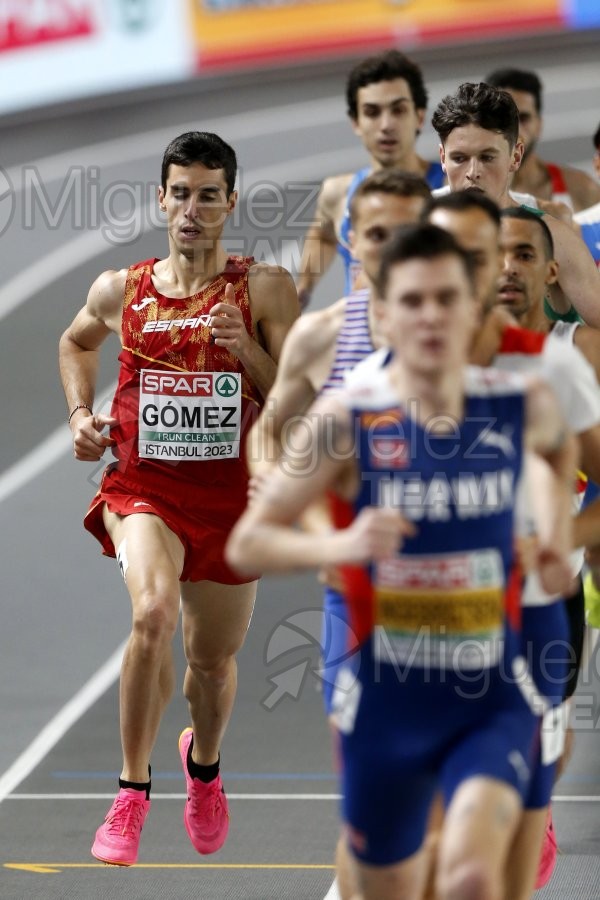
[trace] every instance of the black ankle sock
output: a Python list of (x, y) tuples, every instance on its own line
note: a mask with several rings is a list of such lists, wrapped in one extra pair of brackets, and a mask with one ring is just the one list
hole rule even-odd
[(214, 780), (219, 775), (220, 759), (220, 753), (216, 763), (209, 765), (200, 765), (194, 762), (192, 758), (192, 751), (193, 739), (189, 746), (187, 756), (187, 766), (190, 776), (194, 779), (198, 779), (204, 783), (208, 783)]
[[(146, 791), (146, 800), (150, 799), (151, 784), (150, 776), (148, 782), (142, 783), (137, 783), (124, 780), (119, 777), (119, 787), (123, 789), (131, 789), (139, 791)], [(151, 768), (149, 765), (149, 777), (151, 774)]]

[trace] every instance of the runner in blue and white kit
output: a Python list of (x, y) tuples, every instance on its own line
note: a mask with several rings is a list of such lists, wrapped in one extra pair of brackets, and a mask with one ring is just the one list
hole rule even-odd
[[(522, 798), (528, 788), (530, 751), (536, 721), (510, 674), (518, 652), (519, 608), (513, 557), (513, 511), (524, 443), (545, 455), (554, 472), (554, 486), (543, 496), (548, 506), (539, 523), (541, 547), (539, 574), (547, 590), (563, 590), (569, 579), (569, 482), (576, 455), (549, 388), (513, 376), (463, 368), (477, 319), (470, 260), (448, 233), (428, 224), (403, 231), (385, 251), (380, 284), (382, 326), (395, 353), (386, 369), (372, 372), (348, 394), (324, 399), (311, 412), (312, 449), (321, 448), (302, 475), (299, 456), (273, 476), (234, 529), (227, 551), (229, 563), (241, 571), (253, 566), (265, 571), (348, 563), (348, 601), (361, 647), (359, 671), (341, 670), (335, 692), (343, 762), (343, 813), (364, 900), (412, 900), (420, 897), (426, 873), (421, 851), (429, 806), (436, 790), (443, 790), (448, 806), (438, 857), (438, 894), (441, 899), (502, 893), (504, 864), (520, 818)], [(292, 527), (304, 507), (328, 488), (353, 507), (357, 518), (348, 527), (328, 535), (309, 535)]]
[(333, 261), (337, 252), (341, 254), (345, 272), (345, 295), (353, 289), (359, 267), (353, 258), (349, 242), (349, 203), (360, 182), (371, 173), (380, 169), (396, 169), (416, 175), (426, 180), (431, 189), (443, 185), (444, 175), (439, 162), (427, 162), (416, 153), (415, 144), (424, 122), (427, 103), (427, 93), (420, 68), (411, 60), (396, 50), (390, 50), (378, 56), (367, 58), (354, 67), (348, 77), (346, 87), (347, 110), (353, 130), (362, 142), (370, 161), (355, 174), (349, 173), (326, 178), (321, 186), (314, 218), (306, 233), (297, 286), (302, 306), (307, 306), (314, 287)]

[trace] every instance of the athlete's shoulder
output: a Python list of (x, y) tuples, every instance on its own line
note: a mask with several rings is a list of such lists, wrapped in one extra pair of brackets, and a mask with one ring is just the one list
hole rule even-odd
[(354, 173), (345, 173), (345, 174), (330, 176), (324, 179), (321, 186), (319, 203), (322, 205), (331, 206), (335, 206), (345, 197), (354, 177)]
[(344, 320), (345, 308), (345, 298), (324, 309), (305, 313), (294, 322), (286, 338), (284, 349), (286, 366), (293, 370), (306, 370), (334, 348), (337, 336)]
[(584, 209), (596, 203), (600, 202), (600, 185), (586, 172), (576, 168), (565, 166), (562, 170), (568, 191), (572, 198), (576, 209)]
[(106, 270), (97, 277), (91, 286), (88, 294), (87, 305), (89, 311), (95, 316), (102, 319), (112, 316), (117, 309), (121, 310), (129, 269), (124, 268), (119, 270)]
[(348, 299), (344, 297), (336, 301), (328, 307), (303, 314), (294, 325), (293, 330), (295, 338), (298, 342), (306, 345), (307, 352), (315, 349), (319, 351), (324, 348), (329, 348), (334, 344), (344, 321)]
[[(268, 263), (264, 261), (257, 261), (252, 258), (244, 258), (248, 264), (243, 267), (248, 273), (248, 276), (255, 279), (275, 276), (280, 279), (286, 279), (291, 277), (290, 273), (286, 268), (275, 263)], [(231, 269), (226, 269), (225, 272), (233, 270)]]
[(120, 287), (124, 287), (129, 273), (133, 267), (129, 267), (116, 270), (109, 269), (102, 272), (95, 280), (93, 284), (103, 291), (108, 291), (115, 290)]
[(546, 224), (548, 224), (548, 219), (557, 220), (566, 225), (576, 232), (577, 230), (573, 224), (573, 209), (565, 202), (554, 198), (551, 200), (546, 200), (538, 199), (537, 202), (539, 210), (532, 210), (543, 217)]
[(115, 332), (119, 332), (121, 321), (128, 274), (129, 270), (124, 268), (119, 270), (107, 270), (101, 273), (92, 284), (88, 292), (84, 309), (88, 316)]
[(274, 306), (283, 311), (293, 313), (294, 319), (299, 313), (299, 305), (296, 287), (289, 271), (280, 265), (251, 261), (247, 267), (248, 279), (248, 292), (253, 314), (265, 309), (269, 310)]
[(299, 312), (297, 293), (292, 276), (288, 270), (279, 265), (252, 261), (247, 268), (249, 298), (252, 306), (262, 298), (275, 299), (279, 305), (289, 305), (290, 300), (294, 302)]

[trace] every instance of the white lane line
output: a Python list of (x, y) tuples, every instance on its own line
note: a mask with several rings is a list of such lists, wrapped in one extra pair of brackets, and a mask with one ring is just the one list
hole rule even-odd
[[(115, 218), (103, 223), (101, 228), (75, 237), (38, 259), (4, 284), (0, 291), (0, 320), (24, 303), (31, 297), (71, 271), (108, 250), (111, 246), (107, 238), (113, 228), (118, 228), (121, 223)], [(264, 182), (275, 183), (286, 180), (295, 182), (310, 178), (320, 180), (323, 172), (343, 170), (347, 164), (350, 169), (365, 155), (359, 146), (343, 151), (337, 150), (317, 153), (275, 165), (252, 169), (243, 175), (247, 186)], [(138, 208), (136, 221), (133, 226), (135, 233), (140, 235), (156, 227), (155, 216), (147, 214), (149, 207), (155, 205), (153, 200)]]
[(72, 441), (69, 429), (64, 424), (53, 432), (40, 444), (17, 462), (11, 466), (0, 475), (0, 503), (6, 499), (30, 481), (38, 476), (70, 449)]
[(122, 657), (125, 645), (125, 641), (71, 699), (62, 708), (39, 733), (27, 748), (4, 773), (0, 778), (0, 803), (7, 798), (16, 787), (33, 771), (77, 720), (94, 704), (115, 681), (119, 675)]
[(279, 135), (284, 131), (319, 127), (346, 120), (343, 99), (337, 96), (316, 100), (306, 101), (216, 117), (210, 120), (182, 123), (82, 146), (10, 167), (5, 172), (17, 194), (23, 189), (22, 174), (24, 168), (35, 168), (41, 180), (46, 184), (66, 176), (70, 168), (75, 165), (85, 167), (123, 166), (129, 162), (159, 157), (167, 145), (177, 134), (192, 130), (215, 131), (230, 143), (270, 135)]
[[(335, 793), (226, 793), (229, 800), (263, 800), (267, 801), (288, 800), (340, 800), (343, 795)], [(12, 793), (5, 799), (16, 800), (57, 800), (61, 801), (78, 800), (114, 799), (114, 793)], [(561, 802), (566, 803), (593, 802), (600, 802), (600, 795), (562, 795), (551, 798), (553, 803)], [(186, 798), (186, 793), (160, 793), (152, 791), (152, 798), (162, 800), (181, 800)]]
[[(43, 289), (44, 281), (44, 268), (48, 266), (49, 284), (89, 261), (107, 249), (108, 244), (103, 228), (81, 234), (50, 251), (30, 265), (23, 268), (0, 288), (0, 319), (5, 317), (28, 300), (36, 293)], [(117, 224), (112, 220), (106, 223), (107, 229)]]
[[(314, 793), (298, 793), (276, 794), (265, 793), (261, 794), (255, 793), (233, 793), (227, 792), (227, 799), (232, 800), (261, 800), (265, 801), (294, 800), (317, 800), (336, 801), (341, 799), (341, 794), (330, 793), (326, 794)], [(28, 793), (14, 793), (6, 797), (7, 800), (60, 800), (81, 800), (114, 799), (114, 792), (112, 793), (93, 793), (59, 794), (46, 793), (42, 794)], [(152, 799), (167, 800), (186, 800), (186, 793), (157, 793), (152, 791)]]

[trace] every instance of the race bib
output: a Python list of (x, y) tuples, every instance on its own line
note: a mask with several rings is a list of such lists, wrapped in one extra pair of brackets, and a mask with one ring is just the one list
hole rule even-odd
[(460, 670), (474, 670), (498, 664), (501, 656), (504, 620), (504, 573), (502, 559), (498, 551), (491, 548), (460, 553), (425, 556), (404, 556), (378, 562), (375, 575), (375, 655), (381, 661), (406, 663), (413, 666)]
[(140, 374), (138, 451), (140, 458), (173, 461), (202, 461), (219, 458), (239, 458), (241, 422), (241, 377), (239, 373), (220, 372), (179, 373), (157, 370), (142, 370)]

